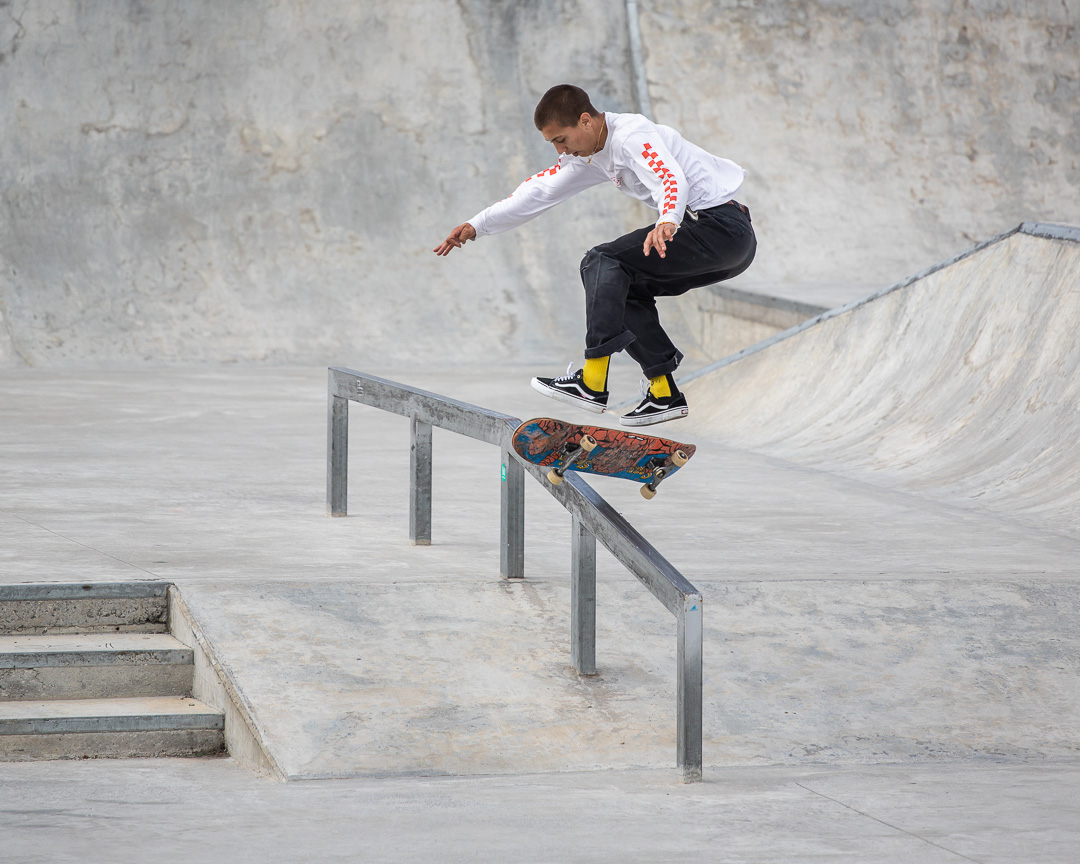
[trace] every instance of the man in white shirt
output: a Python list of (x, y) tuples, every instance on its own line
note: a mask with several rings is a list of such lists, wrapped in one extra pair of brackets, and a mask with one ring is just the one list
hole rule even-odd
[(443, 257), (473, 238), (514, 228), (590, 186), (610, 182), (625, 193), (653, 205), (659, 213), (656, 223), (589, 250), (579, 268), (586, 296), (585, 363), (575, 373), (551, 378), (534, 378), (531, 385), (543, 394), (600, 414), (607, 408), (607, 366), (612, 354), (623, 349), (640, 365), (650, 384), (640, 405), (619, 420), (624, 426), (644, 426), (686, 416), (689, 408), (672, 375), (683, 357), (661, 326), (655, 303), (656, 297), (680, 295), (694, 288), (732, 278), (750, 266), (757, 247), (748, 209), (733, 200), (747, 173), (740, 167), (685, 140), (678, 132), (635, 114), (598, 113), (585, 91), (571, 84), (552, 87), (536, 106), (534, 125), (559, 153), (558, 163), (523, 182), (513, 193), (454, 229), (434, 251)]

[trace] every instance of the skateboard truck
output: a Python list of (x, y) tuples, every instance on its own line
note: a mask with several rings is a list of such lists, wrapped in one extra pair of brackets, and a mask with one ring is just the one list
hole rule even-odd
[(641, 486), (640, 493), (647, 500), (651, 500), (656, 494), (658, 486), (669, 473), (672, 466), (678, 468), (686, 464), (689, 458), (682, 450), (677, 450), (668, 457), (654, 457), (652, 470), (648, 481)]
[(568, 442), (562, 446), (559, 458), (547, 475), (547, 479), (554, 485), (561, 485), (565, 472), (570, 464), (574, 462), (582, 451), (590, 453), (598, 446), (598, 442), (591, 436), (586, 434), (581, 437), (578, 442)]

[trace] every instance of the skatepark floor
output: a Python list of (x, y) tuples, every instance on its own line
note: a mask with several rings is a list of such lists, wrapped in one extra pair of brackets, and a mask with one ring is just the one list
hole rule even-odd
[(1073, 766), (978, 766), (966, 765), (737, 768), (711, 775), (702, 784), (682, 785), (662, 770), (443, 778), (397, 778), (276, 783), (253, 774), (229, 760), (180, 759), (21, 763), (0, 766), (0, 791), (5, 860), (34, 864), (61, 862), (142, 862), (150, 849), (171, 849), (191, 862), (414, 861), (619, 862), (850, 862), (854, 864), (983, 862), (1074, 862), (1080, 770)]
[[(325, 516), (325, 368), (203, 367), (158, 369), (0, 371), (0, 584), (161, 579), (174, 583), (250, 701), (287, 783), (256, 774), (231, 759), (105, 760), (0, 764), (0, 859), (24, 862), (145, 860), (148, 850), (170, 848), (192, 861), (380, 860), (667, 861), (682, 855), (705, 861), (938, 862), (1072, 862), (1080, 836), (1080, 766), (1074, 659), (1041, 671), (1021, 710), (960, 729), (946, 748), (939, 732), (955, 715), (935, 712), (922, 690), (942, 660), (951, 664), (953, 709), (977, 715), (987, 689), (968, 647), (988, 637), (963, 615), (967, 595), (945, 594), (960, 582), (994, 603), (1008, 629), (1016, 611), (1053, 617), (1031, 599), (1046, 584), (1072, 584), (1080, 539), (716, 444), (692, 420), (654, 431), (700, 444), (695, 461), (647, 504), (630, 483), (597, 480), (592, 484), (704, 593), (706, 628), (705, 782), (682, 785), (674, 766), (674, 622), (634, 579), (603, 551), (598, 557), (598, 678), (578, 680), (569, 662), (569, 517), (536, 483), (527, 488), (526, 580), (513, 586), (498, 578), (499, 457), (493, 448), (436, 431), (433, 545), (408, 544), (408, 421), (352, 406), (349, 518)], [(574, 414), (530, 391), (528, 377), (551, 369), (362, 369), (518, 417)], [(927, 649), (912, 652), (884, 688), (868, 689), (852, 646), (889, 627), (924, 631)], [(838, 633), (828, 610), (857, 591), (867, 608)], [(912, 621), (891, 617), (903, 595), (949, 613)], [(632, 397), (637, 373), (616, 364), (612, 389)], [(853, 685), (875, 695), (844, 700), (839, 719), (828, 706)], [(1061, 632), (1060, 651), (1075, 658), (1073, 628)], [(887, 739), (873, 725), (882, 711), (895, 719)], [(1019, 625), (1008, 632), (1017, 653), (1026, 649)], [(814, 686), (798, 689), (812, 665)]]

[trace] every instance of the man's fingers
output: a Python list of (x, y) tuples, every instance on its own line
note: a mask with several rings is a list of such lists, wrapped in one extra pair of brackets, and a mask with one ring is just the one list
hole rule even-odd
[(666, 245), (674, 236), (675, 230), (665, 222), (651, 230), (646, 238), (643, 249), (646, 257), (650, 254), (650, 249), (655, 248), (662, 259), (666, 257)]
[(655, 248), (661, 258), (666, 258), (666, 244), (663, 230), (655, 227), (648, 235), (645, 240), (643, 248), (644, 255), (648, 257), (651, 249)]
[(467, 238), (461, 238), (461, 229), (460, 227), (452, 232), (440, 245), (433, 250), (437, 255), (444, 256), (448, 254), (452, 249), (461, 247)]
[(446, 256), (453, 248), (461, 248), (465, 242), (476, 238), (476, 233), (474, 228), (468, 223), (464, 223), (454, 229), (442, 243), (432, 251), (441, 256)]
[(673, 230), (669, 236), (669, 229), (662, 226), (657, 226), (650, 231), (645, 239), (645, 245), (641, 246), (647, 259), (652, 248), (655, 249), (662, 259), (667, 257), (667, 241), (671, 240), (675, 233)]

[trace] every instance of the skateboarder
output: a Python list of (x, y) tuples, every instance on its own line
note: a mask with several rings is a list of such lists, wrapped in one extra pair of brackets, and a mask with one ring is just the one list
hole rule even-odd
[(472, 239), (516, 227), (590, 186), (611, 182), (622, 191), (657, 208), (657, 222), (589, 250), (579, 265), (586, 301), (585, 359), (581, 368), (564, 376), (534, 378), (531, 385), (541, 393), (601, 414), (609, 401), (607, 381), (610, 355), (625, 348), (649, 380), (640, 405), (619, 420), (624, 426), (642, 426), (687, 416), (687, 399), (676, 387), (673, 374), (683, 357), (661, 326), (655, 303), (657, 297), (681, 295), (691, 289), (729, 279), (745, 271), (755, 257), (756, 241), (748, 208), (732, 200), (747, 174), (744, 169), (685, 140), (675, 129), (653, 123), (641, 115), (596, 111), (584, 89), (564, 83), (548, 90), (534, 111), (534, 125), (559, 154), (558, 163), (523, 182), (509, 197), (492, 205), (453, 230), (434, 251), (442, 257)]

